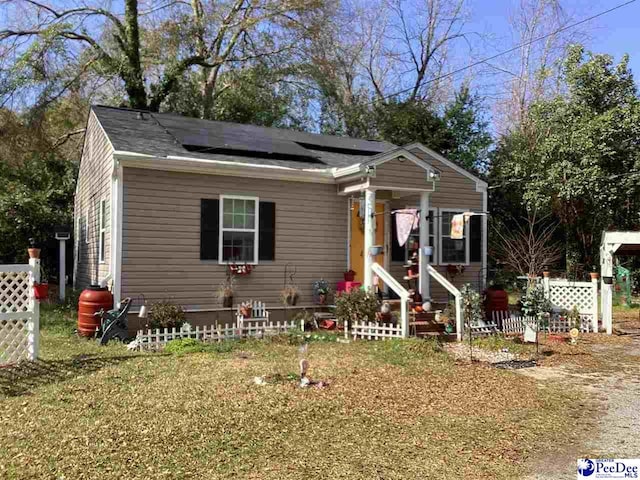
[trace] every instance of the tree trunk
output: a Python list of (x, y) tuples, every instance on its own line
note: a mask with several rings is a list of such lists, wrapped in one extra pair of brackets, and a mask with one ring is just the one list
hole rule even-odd
[(127, 64), (123, 67), (124, 71), (122, 76), (125, 83), (125, 88), (129, 97), (129, 101), (130, 107), (140, 109), (148, 109), (147, 97), (140, 58), (140, 38), (138, 16), (138, 0), (125, 0), (125, 25), (127, 38), (125, 40), (125, 49), (124, 53), (127, 59)]

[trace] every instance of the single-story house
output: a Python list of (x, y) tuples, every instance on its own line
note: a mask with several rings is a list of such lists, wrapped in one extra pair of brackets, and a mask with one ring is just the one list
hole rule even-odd
[[(447, 291), (422, 270), (427, 262), (458, 286), (468, 282), (476, 285), (484, 283), (487, 261), (486, 215), (471, 216), (462, 241), (450, 238), (451, 217), (460, 212), (487, 212), (487, 182), (419, 143), (398, 146), (383, 142), (189, 118), (177, 115), (95, 105), (90, 111), (75, 197), (75, 287), (82, 288), (102, 281), (109, 284), (116, 301), (131, 296), (138, 306), (143, 297), (148, 304), (167, 298), (183, 306), (191, 320), (201, 324), (224, 311), (216, 294), (219, 284), (225, 280), (228, 264), (252, 265), (251, 274), (236, 277), (236, 302), (251, 299), (264, 301), (272, 314), (283, 308), (279, 295), (290, 271), (300, 291), (299, 307), (312, 305), (312, 282), (324, 278), (335, 288), (346, 270), (355, 270), (357, 280), (368, 286), (373, 282), (372, 265), (374, 261), (404, 285), (409, 242), (400, 247), (395, 234), (395, 209), (419, 208), (420, 228), (411, 232), (417, 243), (433, 246), (431, 255), (421, 248), (423, 262), (417, 287), (425, 298), (446, 303)], [(374, 244), (384, 247), (377, 257), (366, 254)]]

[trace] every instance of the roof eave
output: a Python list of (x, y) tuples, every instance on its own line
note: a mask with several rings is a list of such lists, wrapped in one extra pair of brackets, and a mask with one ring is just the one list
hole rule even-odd
[(270, 179), (316, 183), (335, 184), (332, 168), (322, 169), (296, 169), (288, 167), (280, 166), (205, 159), (179, 156), (172, 156), (162, 157), (125, 151), (113, 151), (114, 159), (119, 161), (121, 165), (127, 167), (169, 171), (245, 177), (249, 175), (254, 178)]

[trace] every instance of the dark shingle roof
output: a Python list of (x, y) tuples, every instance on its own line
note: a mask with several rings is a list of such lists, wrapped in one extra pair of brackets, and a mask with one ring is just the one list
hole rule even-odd
[(110, 140), (115, 150), (133, 152), (161, 157), (176, 156), (270, 165), (301, 169), (321, 169), (335, 167), (343, 167), (363, 162), (375, 155), (396, 148), (391, 143), (308, 133), (299, 131), (190, 118), (168, 113), (155, 113), (131, 109), (102, 106), (92, 106), (93, 110)]

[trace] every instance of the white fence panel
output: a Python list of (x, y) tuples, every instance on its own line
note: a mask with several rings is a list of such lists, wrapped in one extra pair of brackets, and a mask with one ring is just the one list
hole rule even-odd
[(177, 339), (190, 338), (208, 342), (217, 342), (227, 340), (235, 340), (245, 338), (261, 338), (286, 333), (293, 329), (303, 329), (303, 322), (286, 321), (282, 322), (271, 322), (261, 325), (238, 322), (231, 324), (204, 326), (199, 326), (189, 329), (168, 328), (151, 330), (138, 330), (136, 337), (138, 347), (142, 349), (158, 350), (171, 341)]
[(353, 322), (351, 328), (351, 333), (354, 340), (359, 338), (361, 339), (374, 340), (394, 338), (403, 338), (403, 330), (402, 325), (397, 325), (374, 322)]
[(0, 365), (16, 363), (25, 360), (36, 360), (39, 352), (39, 302), (35, 299), (34, 284), (38, 282), (40, 277), (40, 261), (36, 259), (31, 259), (28, 265), (0, 265)]

